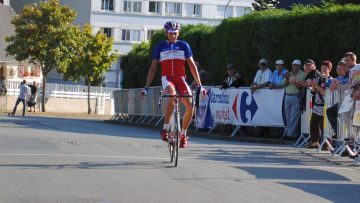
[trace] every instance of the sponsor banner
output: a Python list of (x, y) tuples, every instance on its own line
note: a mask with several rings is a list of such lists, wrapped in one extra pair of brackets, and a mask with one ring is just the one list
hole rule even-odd
[(218, 88), (212, 88), (208, 90), (208, 95), (204, 98), (200, 98), (200, 104), (198, 109), (197, 107), (195, 125), (199, 128), (208, 128), (215, 123), (220, 124), (244, 125), (253, 126), (284, 126), (284, 122), (282, 110), (284, 93), (284, 90), (275, 90), (263, 89), (257, 90), (255, 94), (251, 94), (250, 89), (230, 89), (222, 90)]

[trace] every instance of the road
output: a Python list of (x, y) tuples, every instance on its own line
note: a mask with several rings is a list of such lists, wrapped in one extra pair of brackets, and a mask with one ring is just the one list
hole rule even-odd
[(157, 130), (137, 127), (110, 124), (95, 120), (67, 119), (36, 116), (10, 117), (0, 113), (0, 202), (28, 203), (49, 202), (88, 202), (92, 203), (131, 202), (250, 202), (348, 202), (360, 202), (360, 166), (356, 166), (346, 159), (333, 160), (328, 153), (317, 153), (308, 149), (298, 149), (291, 146), (244, 143), (204, 138), (193, 136), (190, 140), (188, 148), (180, 151), (179, 167), (174, 168), (169, 162), (167, 146), (161, 141)]

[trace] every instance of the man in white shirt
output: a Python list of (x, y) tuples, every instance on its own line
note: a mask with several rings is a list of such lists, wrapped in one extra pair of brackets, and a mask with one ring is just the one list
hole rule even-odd
[(254, 93), (255, 93), (256, 90), (261, 88), (268, 87), (268, 84), (269, 86), (271, 80), (272, 74), (271, 70), (268, 67), (268, 61), (265, 59), (261, 59), (259, 62), (259, 68), (260, 68), (257, 72), (253, 83), (250, 87), (251, 92)]
[(26, 80), (23, 80), (20, 85), (19, 90), (20, 88), (20, 92), (18, 98), (11, 114), (10, 112), (9, 115), (15, 115), (16, 110), (19, 103), (22, 102), (23, 104), (23, 111), (22, 116), (25, 116), (26, 104), (26, 99), (28, 95), (29, 90), (27, 85), (26, 84)]

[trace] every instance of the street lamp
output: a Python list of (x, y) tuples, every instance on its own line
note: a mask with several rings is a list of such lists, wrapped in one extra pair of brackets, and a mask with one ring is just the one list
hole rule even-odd
[(229, 0), (226, 6), (225, 7), (224, 14), (224, 18), (222, 19), (225, 19), (226, 11), (227, 8), (231, 1), (232, 0)]

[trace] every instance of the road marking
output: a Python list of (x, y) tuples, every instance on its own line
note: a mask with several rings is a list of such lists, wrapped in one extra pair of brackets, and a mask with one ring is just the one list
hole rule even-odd
[[(159, 157), (144, 157), (126, 156), (120, 156), (102, 155), (80, 155), (62, 154), (25, 154), (7, 153), (0, 153), (0, 156), (39, 156), (58, 157), (78, 157), (97, 158), (113, 158), (132, 159), (144, 159), (159, 160), (157, 159), (165, 160), (169, 160), (169, 158)], [(180, 158), (179, 160), (181, 160)]]

